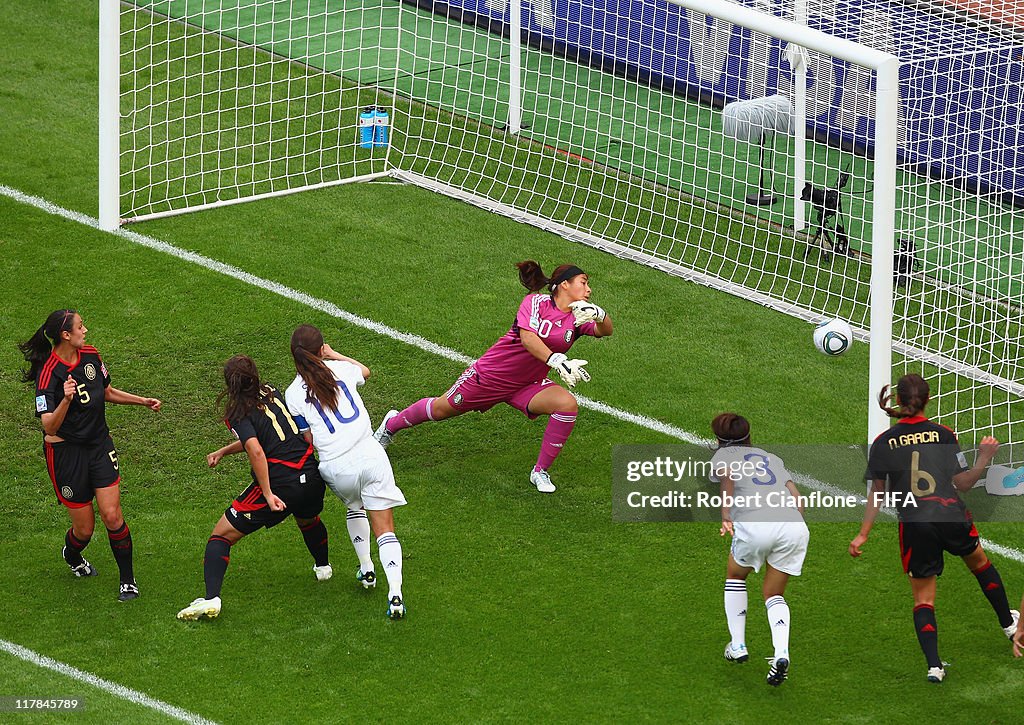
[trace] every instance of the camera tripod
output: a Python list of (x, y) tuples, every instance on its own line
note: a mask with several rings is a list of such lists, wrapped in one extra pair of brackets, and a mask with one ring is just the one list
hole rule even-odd
[(831, 255), (834, 253), (845, 256), (849, 251), (849, 237), (844, 224), (841, 220), (842, 208), (840, 201), (835, 210), (815, 206), (816, 220), (813, 234), (809, 237), (804, 257), (808, 258), (813, 248), (819, 248), (821, 256), (826, 262), (831, 261)]
[(847, 255), (849, 251), (849, 237), (843, 220), (842, 191), (850, 181), (851, 175), (846, 172), (840, 174), (833, 188), (815, 188), (810, 182), (806, 183), (801, 196), (801, 200), (810, 202), (816, 211), (816, 220), (814, 232), (808, 240), (804, 258), (809, 256), (812, 248), (818, 247), (824, 261), (830, 261), (832, 253)]

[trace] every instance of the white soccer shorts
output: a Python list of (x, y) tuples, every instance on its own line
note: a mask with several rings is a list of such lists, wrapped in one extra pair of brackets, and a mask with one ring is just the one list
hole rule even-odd
[(805, 523), (801, 521), (790, 521), (786, 522), (735, 522), (731, 552), (735, 561), (742, 566), (751, 568), (759, 572), (765, 561), (774, 568), (784, 573), (794, 576), (800, 575), (807, 550), (809, 532)]
[(386, 452), (376, 440), (369, 436), (338, 458), (320, 462), (319, 471), (328, 486), (350, 509), (384, 510), (407, 504), (404, 495), (396, 484), (392, 468)]

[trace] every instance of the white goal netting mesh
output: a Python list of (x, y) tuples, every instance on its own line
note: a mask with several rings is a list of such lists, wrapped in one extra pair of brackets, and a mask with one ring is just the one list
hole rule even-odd
[[(122, 5), (122, 217), (137, 217), (354, 179), (382, 171), (812, 321), (837, 315), (866, 331), (869, 315), (875, 120), (873, 71), (833, 58), (828, 47), (807, 48), (805, 117), (796, 119), (798, 62), (784, 42), (660, 0), (539, 0), (522, 5), (522, 49), (513, 57), (507, 0), (400, 1), (396, 0), (178, 0)], [(901, 63), (895, 232), (894, 372), (920, 370), (938, 392), (932, 412), (971, 442), (990, 431), (1006, 442), (1022, 437), (1021, 311), (1024, 306), (1024, 130), (1021, 117), (1023, 32), (1016, 6), (972, 3), (829, 0), (808, 10), (808, 26), (895, 55)], [(360, 115), (374, 105), (390, 122), (385, 144), (361, 144)], [(511, 88), (517, 66), (523, 128), (509, 134)], [(791, 18), (791, 5), (758, 0), (746, 4)]]

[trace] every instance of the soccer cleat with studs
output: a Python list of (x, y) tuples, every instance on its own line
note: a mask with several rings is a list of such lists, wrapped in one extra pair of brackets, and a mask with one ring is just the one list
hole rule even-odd
[(388, 422), (399, 414), (398, 410), (392, 409), (387, 413), (379, 426), (374, 433), (373, 437), (380, 443), (382, 447), (387, 448), (393, 440), (395, 434), (390, 432), (386, 426)]
[(221, 601), (220, 597), (215, 597), (210, 599), (200, 598), (196, 599), (188, 606), (177, 613), (177, 619), (185, 621), (195, 621), (204, 618), (212, 619), (217, 617), (221, 611)]
[(732, 642), (730, 642), (725, 646), (724, 657), (727, 661), (739, 663), (744, 663), (748, 661), (749, 657), (748, 651), (744, 643), (737, 647), (733, 647)]
[(941, 683), (944, 679), (946, 673), (944, 667), (929, 667), (927, 674), (927, 681), (934, 683)]
[(387, 611), (387, 617), (393, 620), (398, 620), (404, 618), (406, 614), (406, 608), (402, 599), (401, 596), (395, 595), (390, 599)]
[(318, 581), (326, 581), (332, 578), (333, 574), (333, 569), (330, 564), (321, 566), (313, 565), (313, 571), (317, 580)]
[(535, 486), (538, 492), (545, 493), (552, 493), (557, 490), (546, 470), (541, 469), (531, 472), (530, 479), (531, 483)]
[(1011, 615), (1012, 619), (1011, 624), (1003, 628), (1004, 634), (1012, 641), (1016, 632), (1020, 618), (1020, 612), (1017, 610), (1011, 610)]
[(375, 571), (363, 572), (361, 567), (357, 567), (356, 576), (357, 582), (361, 584), (364, 589), (371, 589), (375, 587), (376, 583)]
[(62, 548), (62, 556), (72, 572), (77, 577), (90, 577), (98, 575), (95, 569), (83, 556), (80, 564), (74, 565), (67, 561), (67, 548), (66, 546)]
[(130, 601), (139, 597), (139, 590), (135, 582), (125, 583), (125, 582), (120, 583), (118, 600), (122, 602)]
[(774, 687), (778, 687), (788, 678), (789, 660), (786, 658), (773, 658), (766, 680), (767, 684)]

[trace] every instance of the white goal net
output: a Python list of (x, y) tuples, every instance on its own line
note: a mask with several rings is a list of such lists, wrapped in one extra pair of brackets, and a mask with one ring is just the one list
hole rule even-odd
[[(1024, 127), (1021, 120), (1023, 31), (1012, 8), (957, 0), (828, 0), (819, 6), (751, 0), (736, 5), (717, 0), (529, 0), (157, 0), (120, 4), (117, 218), (131, 220), (389, 174), (811, 321), (841, 316), (877, 348), (872, 387), (905, 370), (923, 371), (937, 392), (932, 412), (970, 442), (990, 432), (1006, 442), (1022, 437), (1021, 311), (1024, 306)], [(881, 88), (881, 68), (896, 69), (894, 89)], [(389, 124), (366, 135), (367, 117)], [(893, 358), (885, 344), (890, 324)]]

